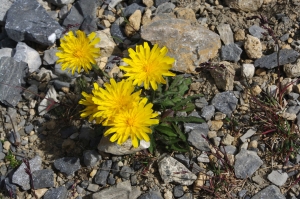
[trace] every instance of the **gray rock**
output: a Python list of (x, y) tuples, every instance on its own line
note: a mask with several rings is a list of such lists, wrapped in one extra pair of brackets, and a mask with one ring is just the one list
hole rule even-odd
[(271, 185), (267, 187), (262, 190), (253, 196), (251, 199), (286, 199), (286, 197), (285, 196), (281, 194), (280, 189), (274, 185)]
[(126, 199), (132, 199), (131, 196), (132, 189), (129, 179), (128, 181), (124, 181), (114, 186), (108, 187), (110, 188), (103, 189), (100, 191), (96, 193), (92, 194), (92, 199), (104, 199), (102, 198), (109, 199), (115, 199), (119, 198)]
[(226, 92), (218, 93), (217, 93), (213, 99), (212, 98), (211, 104), (214, 105), (217, 110), (227, 115), (227, 117), (230, 117), (231, 113), (236, 109), (236, 107), (238, 100), (235, 96), (233, 92), (227, 91)]
[(65, 5), (73, 3), (75, 0), (46, 0), (52, 4), (53, 4), (57, 6), (61, 7)]
[(64, 77), (65, 80), (67, 76), (70, 80), (79, 77), (79, 74), (75, 71), (74, 75), (72, 75), (72, 73), (67, 70), (62, 70), (61, 68), (61, 64), (55, 64), (54, 69), (54, 73), (55, 75)]
[(215, 107), (213, 105), (209, 105), (204, 107), (203, 107), (201, 111), (201, 117), (205, 118), (206, 121), (210, 120), (214, 115), (215, 111)]
[(108, 6), (109, 11), (110, 10), (114, 8), (118, 3), (122, 2), (122, 0), (111, 0)]
[(24, 62), (18, 62), (13, 59), (14, 58), (8, 57), (2, 57), (0, 60), (0, 82), (1, 80), (0, 89), (0, 101), (3, 103), (8, 106), (16, 106), (17, 104), (21, 99), (22, 98), (21, 93), (23, 91), (20, 87), (25, 85), (25, 77), (27, 76), (28, 68), (27, 64)]
[(97, 151), (93, 150), (88, 150), (83, 153), (83, 158), (84, 164), (88, 167), (92, 167), (96, 165), (98, 161), (102, 159), (100, 154)]
[(61, 172), (67, 175), (68, 176), (72, 175), (78, 170), (81, 168), (80, 162), (79, 158), (73, 157), (62, 157), (64, 158), (57, 159), (54, 161), (54, 165), (56, 169), (57, 169)]
[(278, 186), (280, 186), (284, 185), (288, 178), (289, 177), (287, 173), (282, 171), (283, 170), (273, 170), (267, 177), (269, 181), (270, 181), (274, 184)]
[(248, 28), (250, 29), (248, 29), (250, 34), (255, 37), (259, 38), (259, 39), (263, 37), (263, 33), (267, 33), (267, 30), (264, 29), (259, 26), (255, 25), (252, 26)]
[(170, 13), (173, 11), (176, 6), (172, 3), (168, 2), (164, 3), (158, 6), (156, 10), (155, 14)]
[(237, 45), (233, 43), (231, 44), (230, 44), (222, 46), (221, 51), (221, 59), (223, 60), (236, 62), (240, 60), (240, 56), (243, 50)]
[[(161, 47), (165, 46), (169, 49), (168, 54), (171, 57), (175, 58), (176, 61), (173, 66), (172, 70), (180, 72), (189, 73), (194, 72), (196, 67), (198, 67), (200, 63), (203, 63), (216, 56), (221, 45), (219, 35), (209, 30), (203, 26), (199, 25), (191, 25), (191, 22), (187, 20), (170, 18), (166, 19), (162, 19), (154, 20), (150, 23), (142, 27), (141, 32), (141, 37), (145, 40), (149, 41), (153, 44), (157, 44)], [(178, 41), (185, 41), (183, 42), (176, 42)]]
[(3, 150), (3, 145), (1, 141), (0, 143), (0, 152), (4, 151)]
[(198, 162), (204, 162), (209, 163), (210, 161), (208, 156), (204, 151), (197, 159)]
[(4, 0), (0, 0), (0, 24), (4, 24), (5, 23), (5, 19), (7, 12), (11, 6), (14, 2), (16, 0), (10, 1)]
[[(27, 168), (25, 164), (26, 163), (22, 163), (19, 167), (14, 173), (12, 177), (12, 183), (16, 184), (22, 187), (23, 190), (29, 190), (30, 188), (30, 180), (29, 175), (25, 172), (25, 168)], [(41, 170), (41, 165), (42, 161), (41, 157), (37, 156), (36, 155), (33, 159), (29, 160), (29, 163), (31, 171), (32, 172), (39, 170)]]
[(200, 97), (200, 98), (195, 100), (195, 106), (198, 108), (202, 108), (208, 105), (208, 103), (206, 99), (204, 98), (206, 97)]
[(167, 2), (170, 0), (154, 0), (154, 6), (157, 7), (162, 4)]
[(58, 52), (57, 48), (52, 48), (48, 50), (45, 50), (44, 52), (43, 61), (43, 65), (54, 65), (58, 59), (57, 55), (56, 57), (56, 52)]
[(114, 42), (115, 40), (116, 44), (119, 44), (121, 42), (125, 41), (125, 40), (127, 37), (124, 31), (124, 26), (119, 24), (118, 20), (120, 20), (120, 18), (118, 19), (111, 25), (110, 30), (111, 35), (114, 39)]
[[(271, 69), (276, 67), (278, 66), (277, 61), (277, 52), (275, 52), (271, 54), (255, 60), (254, 65), (256, 67)], [(292, 49), (281, 49), (279, 53), (279, 65), (282, 65), (295, 62), (299, 56), (299, 53), (296, 51)]]
[(62, 81), (56, 79), (56, 80), (53, 81), (53, 86), (54, 84), (55, 89), (60, 90), (64, 87), (70, 88), (70, 83)]
[(66, 127), (62, 127), (59, 131), (59, 134), (61, 134), (61, 137), (64, 139), (68, 138), (70, 136), (78, 131), (78, 129), (74, 126), (64, 126)]
[(116, 181), (114, 177), (113, 174), (110, 174), (107, 180), (107, 184), (112, 185), (113, 185), (117, 182)]
[(237, 148), (236, 147), (232, 145), (227, 145), (229, 146), (220, 147), (220, 150), (224, 153), (228, 154), (235, 155), (237, 151)]
[(87, 188), (87, 190), (92, 191), (90, 192), (95, 192), (99, 189), (99, 185), (90, 183)]
[(240, 137), (240, 139), (243, 143), (246, 142), (248, 138), (249, 138), (256, 133), (256, 129), (251, 128), (249, 129), (248, 129), (246, 133)]
[(23, 94), (22, 94), (24, 98), (28, 100), (33, 99), (35, 98), (37, 93), (38, 93), (38, 89), (37, 85), (33, 84), (31, 85), (25, 90), (24, 90)]
[(3, 57), (12, 57), (13, 53), (12, 48), (1, 48), (0, 51), (0, 58)]
[(63, 29), (58, 22), (51, 18), (43, 7), (37, 1), (33, 0), (19, 0), (15, 1), (8, 11), (7, 16), (5, 27), (8, 36), (12, 39), (18, 42), (26, 40), (36, 42), (40, 44), (48, 46), (53, 45), (57, 38), (61, 38), (60, 37), (63, 31)]
[(104, 186), (106, 185), (107, 178), (110, 172), (110, 171), (112, 164), (112, 160), (105, 160), (101, 165), (95, 176), (95, 183), (99, 185)]
[(234, 39), (232, 30), (231, 29), (229, 24), (219, 24), (217, 27), (217, 29), (219, 33), (221, 39), (225, 45), (231, 44), (234, 43)]
[(155, 191), (150, 191), (144, 194), (137, 198), (140, 199), (162, 199), (164, 198), (160, 195), (161, 194)]
[(42, 169), (44, 170), (39, 170), (32, 172), (33, 182), (34, 189), (39, 189), (43, 188), (54, 187), (54, 174), (53, 170), (47, 169)]
[(67, 187), (61, 186), (57, 188), (52, 188), (47, 191), (43, 197), (43, 199), (67, 199), (67, 194), (68, 192), (66, 188)]
[(16, 47), (16, 51), (13, 57), (17, 62), (23, 61), (24, 62), (28, 64), (29, 72), (32, 72), (30, 73), (37, 71), (40, 66), (41, 66), (41, 59), (39, 53), (35, 50), (24, 43), (19, 41)]
[[(11, 191), (11, 195), (13, 196), (17, 196), (17, 186), (11, 183), (9, 178), (7, 176), (4, 180), (4, 182), (6, 190), (10, 190)], [(3, 177), (1, 176), (0, 175), (0, 179), (1, 185), (3, 181), (2, 182)]]
[(183, 187), (182, 185), (176, 185), (173, 189), (173, 193), (174, 197), (177, 197), (175, 198), (183, 196), (184, 192)]
[(263, 163), (263, 162), (260, 158), (255, 152), (242, 149), (235, 157), (235, 161), (234, 165), (235, 175), (237, 178), (244, 179), (251, 176)]
[(289, 106), (286, 111), (288, 113), (293, 113), (297, 115), (298, 114), (300, 110), (300, 106), (298, 105), (296, 106)]
[(0, 152), (0, 160), (3, 160), (4, 159), (6, 155), (2, 152)]
[(192, 193), (186, 193), (181, 197), (177, 199), (193, 199), (194, 198)]
[(132, 168), (128, 166), (123, 166), (119, 173), (121, 177), (127, 180), (131, 177), (129, 176), (134, 173), (134, 172), (133, 168)]
[(287, 41), (289, 37), (289, 33), (287, 33), (283, 35), (280, 37), (281, 42), (282, 41), (283, 42)]
[[(188, 142), (198, 149), (202, 151), (210, 151), (209, 144), (206, 139), (202, 138), (204, 137), (202, 136), (207, 137), (209, 129), (209, 127), (207, 123), (196, 124), (190, 123), (186, 123), (184, 124), (185, 132), (188, 133)], [(190, 130), (188, 132), (188, 129), (192, 129)]]
[(8, 135), (8, 139), (11, 144), (18, 145), (21, 141), (19, 132), (14, 132), (14, 130), (10, 130), (12, 131), (9, 131)]
[(191, 166), (190, 165), (190, 161), (189, 157), (185, 156), (182, 154), (175, 154), (174, 157), (176, 159), (180, 162), (182, 163), (187, 167)]
[(136, 10), (140, 10), (142, 14), (143, 13), (145, 9), (146, 8), (136, 3), (134, 3), (130, 5), (125, 8), (124, 13), (124, 17), (128, 17), (132, 15)]
[(197, 178), (195, 174), (194, 174), (190, 171), (181, 163), (175, 159), (165, 154), (164, 154), (159, 158), (158, 163), (158, 167), (160, 175), (164, 182), (165, 183), (174, 182), (178, 183), (182, 185), (191, 185), (196, 179)]

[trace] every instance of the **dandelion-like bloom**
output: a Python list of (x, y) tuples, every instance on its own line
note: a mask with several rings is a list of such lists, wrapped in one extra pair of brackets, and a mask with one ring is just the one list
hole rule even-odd
[(100, 57), (100, 49), (94, 46), (100, 41), (100, 38), (97, 38), (95, 32), (93, 32), (87, 36), (83, 31), (77, 30), (75, 36), (72, 31), (69, 32), (60, 40), (61, 44), (59, 48), (58, 47), (59, 52), (55, 53), (58, 58), (57, 63), (62, 63), (62, 70), (69, 69), (74, 75), (76, 68), (79, 74), (82, 68), (87, 72), (92, 69), (92, 64), (96, 64), (95, 58)]
[(130, 48), (129, 50), (129, 58), (125, 58), (122, 60), (128, 64), (128, 66), (121, 66), (119, 67), (127, 73), (123, 76), (128, 76), (130, 80), (134, 80), (133, 83), (134, 85), (138, 84), (139, 86), (144, 83), (144, 89), (149, 89), (150, 84), (155, 91), (157, 88), (157, 83), (167, 84), (163, 76), (175, 76), (175, 74), (169, 71), (171, 69), (175, 59), (168, 56), (166, 56), (168, 49), (164, 47), (160, 49), (156, 43), (151, 50), (147, 42), (144, 42), (144, 46), (140, 45), (136, 45), (136, 51)]
[(105, 89), (99, 87), (97, 83), (94, 83), (94, 88), (91, 95), (84, 92), (81, 94), (86, 98), (80, 100), (79, 103), (87, 106), (82, 112), (80, 116), (84, 118), (89, 116), (89, 121), (95, 120), (98, 124), (102, 122), (104, 126), (108, 121), (112, 119), (115, 115), (122, 111), (126, 110), (131, 109), (138, 104), (141, 98), (140, 97), (141, 90), (136, 92), (134, 92), (135, 87), (133, 86), (132, 81), (128, 80), (123, 80), (117, 83), (114, 79), (110, 79), (110, 83), (104, 83)]
[(139, 140), (149, 141), (150, 139), (148, 135), (152, 133), (152, 131), (150, 128), (151, 125), (159, 124), (159, 119), (152, 119), (159, 115), (157, 113), (153, 112), (152, 108), (153, 104), (151, 103), (146, 104), (147, 102), (147, 98), (143, 98), (138, 105), (133, 108), (122, 111), (115, 115), (114, 119), (109, 122), (106, 126), (112, 126), (104, 133), (104, 137), (110, 134), (113, 134), (110, 139), (111, 143), (116, 141), (120, 145), (126, 141), (130, 137), (132, 141), (132, 144), (135, 148), (139, 146)]

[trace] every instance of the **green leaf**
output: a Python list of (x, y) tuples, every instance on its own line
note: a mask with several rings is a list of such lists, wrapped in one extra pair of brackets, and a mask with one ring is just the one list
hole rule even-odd
[(195, 109), (195, 105), (193, 103), (189, 103), (184, 107), (183, 108), (181, 111), (188, 112), (190, 112), (194, 110)]
[(193, 116), (189, 116), (187, 117), (167, 117), (162, 120), (164, 122), (181, 122), (196, 123), (201, 123), (206, 122), (201, 118), (200, 118)]
[(176, 132), (175, 134), (172, 128), (167, 126), (161, 125), (159, 125), (155, 127), (155, 130), (158, 131), (158, 132), (163, 134), (169, 137), (177, 137), (177, 136)]
[(179, 137), (182, 141), (186, 142), (186, 137), (184, 133), (182, 133), (182, 132), (178, 126), (176, 124), (172, 123), (172, 126), (175, 130)]
[(174, 106), (175, 105), (173, 101), (168, 99), (165, 100), (160, 103), (160, 104), (165, 107), (172, 106)]
[(148, 149), (151, 154), (153, 154), (156, 147), (156, 144), (153, 134), (151, 134), (149, 135), (150, 139), (150, 147)]

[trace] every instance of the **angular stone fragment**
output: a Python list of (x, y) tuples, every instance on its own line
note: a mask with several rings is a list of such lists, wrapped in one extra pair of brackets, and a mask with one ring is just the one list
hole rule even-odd
[(61, 186), (57, 188), (52, 188), (47, 191), (44, 196), (43, 199), (67, 199), (67, 194), (68, 192), (65, 186)]
[(261, 58), (262, 54), (262, 47), (261, 43), (259, 39), (250, 35), (247, 35), (247, 39), (244, 45), (244, 48), (247, 54), (250, 59), (254, 59)]
[(118, 198), (127, 199), (131, 199), (131, 195), (132, 189), (130, 182), (131, 181), (126, 181), (122, 182), (117, 184), (117, 185), (109, 187), (109, 188), (102, 189), (102, 190), (92, 195), (92, 199), (111, 198), (117, 199)]
[(284, 65), (284, 69), (283, 67), (285, 73), (287, 76), (288, 77), (299, 77), (300, 75), (300, 59), (297, 59), (296, 63), (293, 63)]
[(264, 0), (232, 0), (225, 0), (225, 3), (231, 8), (248, 12), (255, 11), (259, 9), (263, 3)]
[(278, 186), (280, 186), (284, 185), (289, 176), (288, 177), (288, 173), (284, 172), (281, 170), (273, 170), (267, 177), (269, 181), (270, 181), (274, 184)]
[(231, 29), (229, 24), (219, 24), (217, 27), (217, 29), (219, 33), (221, 39), (225, 45), (232, 44), (230, 43), (234, 43), (233, 33)]
[(212, 100), (211, 104), (214, 105), (217, 110), (227, 115), (228, 116), (230, 116), (232, 112), (236, 109), (236, 107), (238, 100), (235, 96), (233, 92), (227, 91), (225, 92), (219, 93), (215, 95), (215, 96)]
[[(254, 65), (256, 67), (271, 69), (276, 67), (278, 66), (277, 59), (277, 52), (275, 52), (271, 54), (255, 60)], [(279, 53), (279, 65), (282, 65), (295, 62), (299, 56), (299, 54), (297, 51), (290, 49), (281, 49)]]
[(50, 46), (62, 35), (63, 29), (56, 20), (49, 16), (45, 9), (35, 0), (19, 0), (15, 1), (8, 11), (7, 16), (5, 27), (8, 36), (12, 39), (18, 42), (26, 40), (36, 42), (43, 45)]
[(73, 157), (64, 157), (59, 159), (58, 159), (54, 161), (54, 165), (56, 169), (57, 169), (61, 172), (67, 175), (68, 176), (72, 175), (78, 170), (81, 168), (80, 162), (79, 158)]
[(39, 115), (43, 115), (47, 113), (49, 111), (57, 106), (58, 99), (57, 98), (57, 93), (54, 87), (51, 85), (45, 97), (40, 103), (38, 107), (38, 111)]
[(274, 185), (271, 185), (267, 187), (262, 190), (253, 196), (251, 199), (286, 199), (286, 197), (285, 196), (281, 194), (280, 189)]
[(221, 51), (221, 59), (224, 60), (235, 62), (239, 61), (240, 60), (240, 56), (242, 52), (242, 50), (237, 44), (233, 43), (230, 44), (222, 46)]
[(161, 177), (165, 183), (174, 182), (178, 183), (182, 185), (191, 185), (197, 178), (195, 174), (194, 174), (186, 168), (183, 164), (171, 157), (167, 155), (163, 155), (159, 158), (158, 162), (159, 172), (161, 176)]
[(216, 85), (219, 89), (227, 91), (228, 90), (233, 90), (233, 85), (235, 73), (234, 66), (233, 68), (232, 64), (226, 61), (223, 61), (218, 64), (222, 65), (223, 63), (224, 67), (216, 67), (215, 69), (211, 70), (209, 70), (212, 77), (214, 78)]
[(207, 137), (209, 129), (209, 127), (207, 123), (196, 124), (192, 123), (185, 123), (185, 132), (188, 133), (188, 142), (192, 145), (198, 149), (202, 151), (210, 151), (209, 144), (205, 138), (203, 137)]
[(39, 189), (49, 187), (54, 187), (54, 174), (53, 170), (47, 169), (42, 169), (44, 170), (39, 170), (32, 172), (32, 176), (33, 180), (34, 189)]
[(168, 56), (175, 57), (176, 61), (173, 67), (172, 71), (173, 70), (181, 72), (190, 73), (194, 72), (196, 67), (201, 63), (207, 61), (212, 58), (216, 56), (221, 45), (219, 36), (215, 33), (200, 25), (192, 26), (189, 21), (180, 19), (175, 19), (172, 18), (168, 19), (163, 19), (154, 21), (142, 27), (141, 32), (141, 37), (145, 40), (149, 41), (153, 44), (157, 44), (161, 47), (165, 46), (169, 49)]
[(16, 106), (19, 101), (20, 101), (22, 97), (21, 96), (22, 91), (21, 86), (25, 86), (25, 82), (24, 78), (26, 77), (28, 71), (28, 67), (26, 63), (21, 61), (22, 62), (18, 62), (13, 59), (14, 58), (8, 57), (1, 57), (0, 62), (0, 101), (8, 106)]

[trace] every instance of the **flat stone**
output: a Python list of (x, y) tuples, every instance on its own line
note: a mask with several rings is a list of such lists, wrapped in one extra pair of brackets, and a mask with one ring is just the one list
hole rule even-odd
[(267, 30), (264, 29), (257, 25), (252, 25), (254, 26), (250, 26), (248, 30), (249, 30), (249, 32), (251, 35), (260, 39), (261, 38), (264, 36), (263, 34), (267, 33)]
[(87, 188), (87, 190), (92, 191), (90, 192), (95, 192), (99, 189), (99, 185), (90, 183)]
[(93, 150), (88, 150), (84, 152), (83, 155), (84, 164), (88, 167), (92, 167), (96, 165), (98, 161), (102, 159), (100, 154), (97, 151)]
[[(171, 18), (166, 19), (160, 19), (152, 22), (141, 28), (141, 37), (145, 40), (149, 41), (153, 44), (157, 44), (161, 47), (166, 46), (168, 49), (168, 55), (175, 58), (176, 62), (173, 67), (172, 70), (180, 72), (190, 73), (195, 72), (195, 68), (199, 66), (199, 64), (205, 62), (214, 57), (218, 54), (218, 49), (220, 48), (221, 44), (219, 36), (215, 33), (200, 25), (196, 25), (192, 26), (188, 20), (177, 19)], [(186, 41), (184, 42), (177, 42), (179, 41)]]
[(223, 144), (227, 146), (232, 145), (230, 144), (234, 141), (234, 137), (229, 134), (227, 134), (223, 137), (222, 141), (222, 145)]
[(260, 158), (255, 152), (242, 149), (241, 150), (235, 157), (235, 161), (234, 165), (235, 175), (237, 178), (244, 179), (251, 176), (263, 163), (263, 162)]
[(217, 110), (227, 115), (227, 117), (230, 117), (232, 112), (236, 109), (236, 107), (238, 100), (235, 96), (233, 92), (227, 91), (225, 92), (217, 93), (213, 99), (212, 98), (211, 104), (214, 105)]
[(133, 173), (134, 175), (134, 171), (133, 168), (132, 168), (128, 166), (123, 166), (119, 173), (120, 176), (125, 179), (128, 180)]
[(57, 100), (58, 95), (54, 87), (54, 86), (51, 85), (49, 89), (46, 94), (45, 98), (41, 101), (38, 107), (38, 111), (39, 115), (43, 115), (47, 113), (49, 111), (57, 106), (58, 98)]
[(225, 3), (231, 8), (248, 12), (255, 11), (257, 11), (262, 5), (264, 1), (262, 0), (251, 0), (253, 1), (245, 0), (225, 0)]
[(67, 199), (67, 194), (68, 192), (65, 186), (59, 186), (61, 187), (53, 188), (49, 189), (45, 194), (43, 198), (44, 199)]
[[(223, 61), (219, 63), (220, 66), (212, 70), (208, 70), (215, 81), (217, 88), (223, 90), (227, 91), (228, 90), (233, 90), (233, 86), (235, 73), (234, 66), (233, 68), (232, 64), (226, 61)], [(223, 66), (222, 68), (221, 66), (222, 64)]]
[(43, 61), (43, 65), (54, 65), (58, 59), (58, 57), (56, 55), (57, 51), (58, 52), (57, 48), (52, 48), (44, 51)]
[(174, 182), (178, 183), (182, 185), (190, 185), (196, 180), (197, 176), (190, 171), (181, 163), (175, 159), (169, 156), (164, 154), (159, 158), (158, 163), (158, 167), (160, 175), (164, 182), (165, 183)]
[(78, 170), (81, 168), (80, 162), (79, 158), (73, 157), (62, 157), (64, 158), (57, 159), (54, 161), (54, 165), (56, 169), (57, 169), (61, 172), (67, 175), (68, 176), (72, 175)]
[(284, 185), (288, 178), (289, 177), (287, 173), (282, 171), (283, 170), (273, 170), (267, 177), (269, 181), (270, 181), (274, 184), (278, 186), (280, 186)]
[(229, 24), (219, 24), (217, 27), (217, 29), (219, 33), (221, 39), (225, 45), (232, 44), (230, 43), (234, 43), (233, 33), (231, 29)]
[(252, 176), (252, 180), (259, 185), (261, 185), (265, 183), (265, 181), (261, 176), (257, 175), (253, 177)]
[(121, 54), (121, 51), (116, 44), (113, 39), (111, 34), (110, 29), (107, 29), (98, 31), (95, 32), (98, 38), (101, 38), (99, 43), (95, 45), (96, 48), (100, 48), (101, 50), (101, 57), (108, 57), (112, 55), (113, 54)]
[[(256, 67), (271, 69), (276, 67), (278, 66), (277, 61), (277, 52), (275, 52), (271, 54), (255, 60), (254, 65)], [(290, 49), (281, 49), (279, 53), (279, 65), (282, 65), (295, 62), (299, 56), (299, 54), (297, 51)]]
[(162, 4), (157, 7), (155, 14), (170, 13), (173, 11), (176, 6), (172, 3), (168, 2), (166, 2)]
[(31, 41), (47, 46), (53, 45), (56, 40), (62, 35), (63, 29), (56, 20), (49, 16), (46, 10), (37, 1), (33, 0), (17, 0), (13, 4), (7, 12), (5, 27), (8, 36), (12, 39), (18, 42), (26, 40)]
[(209, 127), (207, 123), (196, 124), (190, 123), (186, 123), (184, 124), (185, 132), (188, 133), (188, 142), (192, 145), (198, 149), (202, 151), (210, 151), (209, 144), (206, 139), (202, 138), (204, 137), (202, 136), (207, 137), (209, 131)]
[(13, 53), (13, 49), (11, 48), (1, 48), (0, 51), (0, 58), (3, 57), (12, 57)]
[(123, 11), (124, 17), (128, 17), (133, 14), (136, 10), (140, 10), (142, 14), (143, 13), (145, 9), (146, 8), (136, 3), (133, 3), (131, 4), (125, 8), (124, 13)]
[(9, 57), (1, 57), (0, 62), (0, 101), (4, 104), (8, 106), (12, 106), (12, 107), (16, 106), (21, 99), (22, 98), (21, 94), (23, 90), (23, 89), (20, 88), (25, 86), (25, 78), (27, 75), (28, 71), (28, 67), (26, 63), (21, 61), (19, 62), (15, 61), (13, 58)]
[(95, 176), (95, 180), (94, 178), (96, 184), (103, 186), (105, 186), (107, 181), (107, 178), (110, 172), (110, 170), (112, 166), (112, 160), (105, 160), (101, 165)]
[(154, 6), (157, 7), (162, 4), (167, 2), (170, 0), (154, 0)]
[(15, 53), (13, 57), (18, 62), (22, 61), (28, 64), (29, 72), (31, 73), (37, 71), (38, 69), (41, 65), (42, 64), (39, 53), (35, 50), (24, 43), (19, 41), (16, 47)]
[(111, 186), (108, 188), (106, 188), (96, 193), (92, 194), (92, 199), (104, 199), (102, 198), (109, 199), (115, 199), (119, 198), (126, 199), (131, 199), (131, 196), (132, 188), (129, 180), (127, 180), (117, 184), (118, 185), (112, 186)]
[(235, 146), (231, 145), (228, 145), (220, 148), (221, 152), (232, 155), (235, 155), (237, 151), (237, 148)]
[(280, 189), (274, 185), (271, 185), (267, 187), (262, 190), (253, 196), (251, 199), (286, 199), (286, 197), (285, 196), (281, 194)]
[(249, 138), (256, 133), (256, 129), (251, 128), (249, 129), (248, 129), (246, 133), (240, 137), (240, 139), (242, 142), (246, 142), (248, 138)]
[(222, 46), (221, 51), (221, 59), (223, 60), (237, 62), (240, 60), (240, 55), (241, 55), (243, 50), (237, 45), (234, 43), (233, 43), (226, 45)]
[[(25, 168), (27, 168), (25, 164), (26, 163), (22, 163), (19, 167), (14, 173), (12, 177), (12, 183), (16, 184), (22, 187), (23, 190), (29, 190), (30, 188), (30, 180), (29, 175), (25, 172)], [(33, 159), (29, 160), (29, 163), (31, 171), (32, 172), (39, 170), (41, 170), (41, 166), (42, 160), (40, 156), (35, 156)]]
[(43, 188), (54, 187), (54, 171), (49, 169), (42, 169), (44, 170), (39, 170), (32, 172), (33, 181), (34, 189), (39, 189)]
[(160, 193), (159, 193), (155, 191), (150, 191), (146, 193), (141, 195), (141, 196), (138, 197), (138, 199), (163, 199), (163, 198)]

